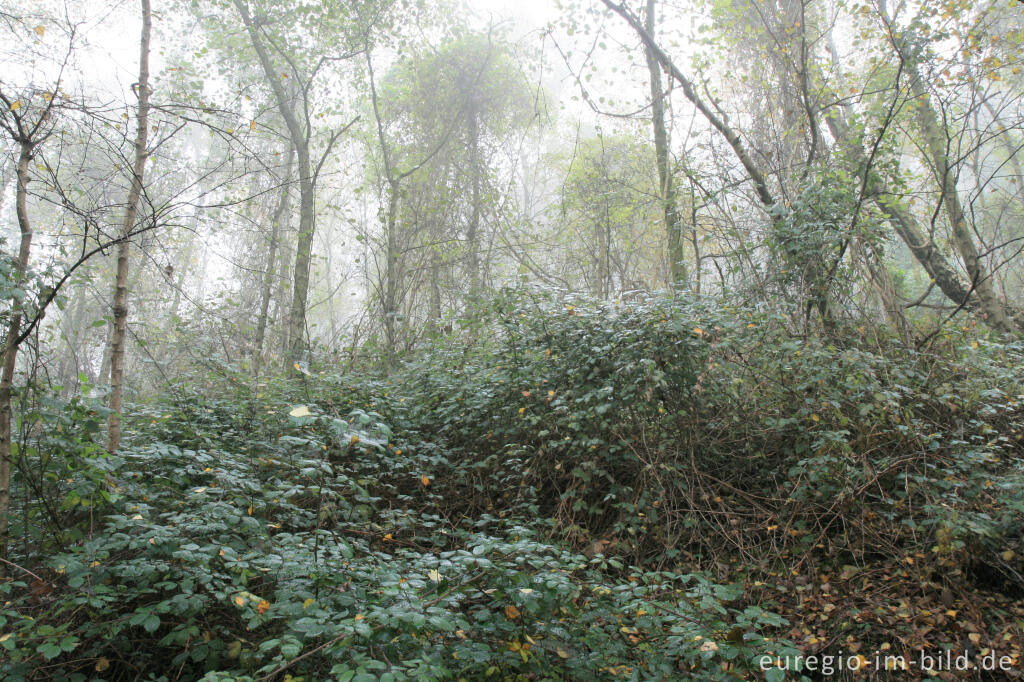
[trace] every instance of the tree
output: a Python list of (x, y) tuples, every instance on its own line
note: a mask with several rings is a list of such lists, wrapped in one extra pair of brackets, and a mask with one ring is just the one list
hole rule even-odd
[[(687, 277), (683, 246), (683, 220), (679, 205), (678, 195), (674, 181), (666, 120), (665, 93), (662, 88), (662, 75), (661, 66), (656, 56), (646, 44), (644, 50), (650, 78), (651, 102), (651, 114), (656, 158), (659, 176), (660, 197), (662, 202), (667, 243), (667, 254), (669, 265), (669, 283), (674, 286), (686, 285)], [(645, 22), (646, 31), (653, 38), (655, 38), (657, 0), (647, 0)]]
[(139, 79), (134, 88), (138, 95), (137, 130), (134, 145), (133, 171), (121, 231), (121, 240), (118, 247), (117, 267), (113, 303), (113, 331), (111, 339), (110, 406), (111, 411), (108, 421), (108, 437), (107, 448), (109, 452), (116, 453), (120, 445), (121, 433), (121, 415), (124, 381), (124, 365), (128, 307), (128, 285), (130, 250), (129, 236), (135, 225), (139, 202), (142, 193), (147, 151), (146, 147), (149, 128), (150, 90), (149, 55), (152, 18), (149, 0), (141, 0), (142, 16), (142, 30), (140, 43)]
[(465, 281), (463, 306), (473, 303), (482, 291), (488, 278), (485, 243), (493, 233), (493, 216), (505, 191), (494, 180), (501, 164), (515, 164), (505, 155), (506, 145), (529, 127), (535, 119), (536, 92), (530, 89), (518, 66), (511, 59), (508, 47), (489, 35), (475, 34), (445, 42), (435, 53), (399, 61), (378, 84), (367, 45), (367, 67), (370, 74), (371, 106), (376, 124), (376, 147), (370, 155), (377, 163), (383, 186), (381, 257), (376, 292), (380, 303), (386, 344), (391, 356), (398, 348), (401, 336), (398, 319), (415, 304), (408, 292), (419, 289), (425, 274), (429, 300), (427, 318), (436, 321), (441, 311), (440, 280)]
[[(265, 36), (266, 15), (253, 16), (247, 0), (233, 0), (275, 99), (279, 111), (286, 125), (290, 142), (296, 153), (300, 202), (298, 235), (293, 273), (292, 303), (288, 317), (287, 342), (291, 357), (285, 359), (288, 367), (300, 359), (305, 347), (306, 316), (315, 223), (315, 188), (319, 171), (337, 140), (351, 124), (331, 134), (319, 160), (315, 162), (312, 157), (312, 141), (314, 133), (310, 113), (311, 89), (318, 72), (330, 59), (322, 57), (311, 66), (305, 67), (278, 43)], [(284, 81), (293, 78), (298, 84), (293, 92), (289, 92)], [(277, 53), (277, 62), (267, 45), (272, 45)], [(333, 59), (344, 59), (353, 55), (347, 54)], [(278, 7), (277, 11), (286, 12), (286, 8)]]

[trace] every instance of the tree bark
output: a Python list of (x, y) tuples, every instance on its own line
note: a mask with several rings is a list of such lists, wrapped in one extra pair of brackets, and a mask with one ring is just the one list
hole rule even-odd
[[(674, 287), (685, 285), (687, 281), (687, 273), (684, 259), (682, 229), (682, 217), (679, 210), (677, 193), (673, 180), (667, 130), (665, 119), (665, 96), (661, 86), (662, 71), (657, 58), (649, 47), (645, 44), (645, 55), (650, 77), (652, 120), (655, 149), (660, 183), (659, 188), (667, 240), (667, 252), (669, 267), (669, 284)], [(645, 29), (654, 40), (656, 21), (656, 0), (647, 0)]]
[(134, 145), (135, 154), (132, 178), (128, 196), (118, 252), (113, 311), (113, 332), (111, 346), (111, 391), (109, 405), (111, 412), (108, 423), (108, 437), (107, 450), (114, 454), (119, 448), (121, 437), (121, 415), (124, 375), (124, 363), (128, 305), (128, 283), (130, 248), (129, 238), (136, 220), (139, 200), (142, 192), (146, 155), (150, 95), (149, 76), (149, 57), (151, 26), (150, 0), (141, 0), (142, 14), (142, 32), (140, 42), (140, 67), (137, 87), (139, 103), (137, 114), (137, 133)]
[[(0, 558), (7, 559), (10, 531), (10, 496), (12, 461), (12, 393), (22, 319), (22, 302), (15, 298), (13, 305), (3, 353), (0, 380)], [(13, 264), (18, 284), (23, 283), (29, 261), (33, 235), (27, 209), (27, 188), (29, 180), (29, 164), (33, 157), (34, 144), (31, 140), (22, 138), (17, 167), (16, 212), (21, 237), (17, 260)], [(0, 561), (0, 578), (6, 577), (6, 564)]]
[(305, 329), (312, 248), (315, 226), (314, 203), (314, 179), (310, 155), (309, 130), (299, 119), (293, 103), (282, 84), (280, 74), (275, 68), (254, 20), (244, 0), (233, 0), (246, 28), (267, 80), (274, 94), (280, 112), (285, 121), (289, 136), (298, 158), (300, 198), (300, 218), (293, 275), (292, 301), (288, 317), (287, 332), (287, 353), (285, 359), (286, 369), (300, 359), (305, 347)]

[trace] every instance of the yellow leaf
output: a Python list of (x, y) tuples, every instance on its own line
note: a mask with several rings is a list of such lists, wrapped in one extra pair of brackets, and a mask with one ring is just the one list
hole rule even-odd
[(228, 645), (226, 649), (226, 653), (227, 657), (231, 659), (238, 658), (241, 652), (242, 646), (242, 642), (239, 640), (237, 640), (232, 643)]
[(20, 100), (15, 100), (9, 107), (11, 111), (16, 111), (21, 108), (21, 104)]
[(705, 640), (700, 647), (700, 652), (713, 652), (719, 650), (717, 643), (712, 640)]
[(693, 332), (694, 334), (699, 336), (703, 334), (703, 329), (699, 327), (694, 327)]
[(978, 633), (969, 633), (968, 638), (973, 644), (978, 645), (981, 640), (981, 635)]
[(430, 485), (431, 483), (431, 479), (425, 475), (421, 475), (420, 480), (421, 484), (426, 487)]
[(250, 505), (247, 510), (248, 515), (251, 516), (253, 515), (253, 510), (254, 512), (253, 506)]
[(242, 608), (245, 604), (245, 599), (243, 596), (239, 595), (240, 596), (236, 596), (233, 600), (236, 605)]
[(255, 120), (254, 120), (250, 122), (250, 131), (255, 131), (257, 125)]
[(312, 414), (308, 406), (304, 405), (294, 407), (289, 413), (289, 416), (298, 418), (299, 417), (304, 417), (311, 416)]
[(562, 648), (558, 648), (557, 650), (556, 648), (556, 653), (559, 657), (563, 659), (567, 659), (569, 656), (567, 652), (563, 649)]
[(437, 583), (441, 582), (442, 578), (441, 574), (435, 569), (431, 569), (428, 573), (428, 578), (432, 581)]
[(143, 520), (143, 516), (141, 514), (137, 514), (132, 517), (132, 520)]
[(11, 633), (5, 633), (4, 635), (0, 635), (0, 642), (3, 642), (9, 639), (12, 635)]
[(356, 614), (354, 618), (355, 621), (359, 621), (364, 619), (366, 617), (362, 614)]
[(1012, 550), (1006, 550), (1001, 554), (1001, 558), (1005, 561), (1009, 561), (1013, 559), (1015, 555)]
[(389, 533), (386, 533), (383, 538), (385, 541), (389, 541), (393, 540), (393, 534)]
[[(40, 37), (44, 35), (46, 30), (45, 26), (41, 25), (39, 25), (34, 28), (35, 33)], [(105, 660), (107, 659), (103, 659), (101, 660)], [(109, 663), (108, 661), (108, 665), (109, 667)]]
[(350, 444), (353, 445), (357, 444), (361, 441), (358, 435), (353, 435), (350, 439)]
[(520, 617), (520, 612), (518, 608), (514, 605), (509, 605), (505, 606), (504, 611), (507, 618), (511, 620), (514, 620)]
[(816, 414), (812, 414), (811, 416), (811, 420), (815, 422), (819, 422), (820, 420), (819, 416)]
[(110, 667), (110, 661), (106, 657), (102, 657), (97, 660), (94, 668), (96, 672), (102, 672), (106, 670)]
[(257, 608), (257, 612), (261, 615), (265, 614), (269, 609), (271, 604), (268, 600), (264, 599), (258, 603)]
[(534, 590), (530, 588), (520, 588), (520, 590), (519, 591), (523, 594), (530, 594), (534, 592)]
[(303, 607), (304, 611), (306, 609), (316, 601), (312, 598), (307, 598), (303, 603)]

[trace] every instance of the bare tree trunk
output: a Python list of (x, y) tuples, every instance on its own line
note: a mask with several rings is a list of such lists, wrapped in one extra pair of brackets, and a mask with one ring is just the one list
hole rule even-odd
[(292, 144), (298, 157), (300, 197), (300, 218), (293, 274), (294, 278), (291, 307), (288, 315), (287, 334), (288, 351), (285, 358), (285, 365), (288, 369), (299, 359), (305, 348), (305, 328), (312, 246), (315, 226), (314, 203), (314, 180), (309, 145), (310, 131), (300, 120), (295, 109), (294, 100), (288, 96), (266, 48), (264, 42), (244, 0), (234, 0), (235, 5), (251, 38), (251, 42), (277, 101), (278, 108), (285, 121)]
[(282, 219), (286, 219), (289, 206), (290, 186), (295, 150), (294, 146), (290, 146), (288, 159), (284, 181), (282, 185), (280, 198), (271, 222), (271, 233), (265, 274), (261, 292), (260, 309), (256, 330), (254, 345), (254, 375), (259, 376), (261, 368), (270, 301), (276, 274), (278, 245)]
[[(22, 306), (19, 300), (15, 299), (12, 306), (11, 317), (4, 346), (0, 379), (0, 558), (7, 559), (10, 530), (10, 496), (12, 461), (11, 447), (12, 443), (12, 392), (22, 320)], [(14, 264), (17, 281), (22, 283), (28, 266), (33, 235), (27, 209), (27, 187), (29, 180), (29, 165), (33, 156), (34, 142), (22, 139), (17, 167), (16, 211), (21, 237), (18, 257)], [(0, 578), (6, 577), (6, 564), (0, 561)]]
[(469, 252), (469, 273), (470, 281), (469, 285), (470, 301), (475, 300), (481, 286), (479, 231), (481, 208), (481, 197), (479, 151), (479, 128), (475, 106), (469, 113), (469, 141), (471, 158), (470, 163), (472, 178), (472, 202), (470, 222), (467, 232), (467, 240)]
[(139, 105), (137, 115), (137, 133), (134, 146), (135, 159), (118, 252), (116, 280), (113, 311), (114, 319), (111, 347), (111, 391), (109, 405), (111, 412), (108, 424), (108, 436), (107, 451), (114, 453), (119, 449), (121, 434), (120, 412), (122, 406), (124, 375), (124, 364), (128, 303), (128, 284), (130, 245), (129, 237), (134, 226), (143, 185), (143, 179), (147, 154), (146, 150), (150, 93), (149, 78), (149, 52), (151, 28), (150, 0), (141, 0), (142, 12), (142, 33), (140, 43), (140, 66), (138, 88)]
[(957, 189), (955, 171), (949, 162), (947, 147), (948, 142), (944, 126), (940, 125), (915, 63), (908, 59), (907, 66), (911, 79), (911, 92), (916, 100), (913, 104), (918, 124), (924, 137), (933, 171), (940, 188), (943, 204), (952, 232), (952, 241), (965, 265), (969, 280), (977, 295), (979, 306), (990, 326), (998, 331), (1008, 333), (1015, 330), (1004, 306), (997, 296), (992, 286), (992, 279), (981, 260), (976, 244), (967, 223)]
[[(991, 277), (981, 260), (976, 244), (967, 223), (956, 185), (956, 170), (950, 162), (947, 148), (948, 142), (945, 126), (939, 120), (918, 68), (918, 56), (902, 34), (898, 32), (883, 3), (878, 3), (878, 10), (888, 30), (888, 37), (898, 53), (904, 68), (910, 77), (910, 90), (913, 97), (912, 108), (924, 139), (926, 152), (941, 193), (942, 203), (950, 225), (953, 244), (961, 258), (967, 271), (969, 287), (967, 294), (976, 293), (977, 307), (992, 328), (1004, 333), (1012, 333), (1015, 329), (1006, 308), (993, 289)], [(957, 304), (966, 305), (966, 296)]]
[(383, 322), (385, 330), (387, 362), (389, 366), (393, 363), (397, 353), (398, 338), (397, 329), (399, 278), (399, 261), (397, 239), (397, 216), (399, 197), (399, 182), (393, 179), (389, 184), (389, 195), (388, 212), (386, 218), (386, 257), (384, 283), (382, 290), (382, 304)]
[[(673, 286), (684, 285), (687, 281), (687, 274), (684, 259), (681, 215), (679, 211), (677, 194), (672, 175), (670, 154), (665, 116), (665, 97), (661, 85), (662, 72), (658, 60), (650, 48), (645, 43), (645, 53), (650, 79), (652, 118), (655, 148), (660, 184), (660, 198), (662, 203), (667, 242), (667, 252), (669, 264), (669, 284)], [(655, 36), (656, 14), (656, 0), (647, 0), (645, 28), (653, 40)]]

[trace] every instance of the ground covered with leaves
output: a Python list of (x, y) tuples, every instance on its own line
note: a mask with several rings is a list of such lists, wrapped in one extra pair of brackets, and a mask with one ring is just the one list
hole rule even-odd
[[(38, 680), (478, 680), (671, 679), (976, 678), (988, 660), (987, 679), (1020, 679), (1024, 618), (1023, 345), (995, 342), (969, 324), (948, 329), (917, 348), (856, 327), (823, 339), (795, 336), (785, 314), (656, 298), (605, 305), (536, 291), (511, 291), (449, 336), (418, 349), (388, 373), (317, 367), (291, 378), (257, 382), (228, 366), (168, 388), (163, 398), (133, 407), (129, 441), (116, 457), (98, 445), (104, 410), (88, 398), (54, 399), (25, 412), (17, 460), (12, 578), (0, 583), (0, 678)], [(829, 674), (812, 656), (836, 656)]]

